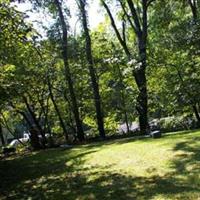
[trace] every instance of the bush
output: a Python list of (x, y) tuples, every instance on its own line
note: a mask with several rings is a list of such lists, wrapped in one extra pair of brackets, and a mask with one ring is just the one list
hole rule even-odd
[(158, 120), (158, 124), (160, 128), (161, 131), (164, 132), (177, 131), (193, 129), (197, 128), (197, 123), (194, 118), (195, 117), (189, 116), (171, 116), (173, 117), (160, 118), (162, 119)]

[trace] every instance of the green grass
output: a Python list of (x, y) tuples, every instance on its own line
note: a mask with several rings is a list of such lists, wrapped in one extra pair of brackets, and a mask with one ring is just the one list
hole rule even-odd
[(13, 199), (17, 200), (30, 199), (48, 199), (57, 200), (61, 199), (68, 200), (91, 200), (96, 199), (103, 200), (122, 199), (126, 200), (143, 199), (200, 199), (200, 131), (194, 131), (192, 132), (181, 132), (174, 134), (168, 134), (160, 139), (153, 139), (149, 138), (137, 140), (131, 139), (123, 139), (103, 142), (87, 145), (79, 146), (69, 150), (54, 149), (48, 150), (17, 158), (4, 160), (0, 161), (0, 199)]

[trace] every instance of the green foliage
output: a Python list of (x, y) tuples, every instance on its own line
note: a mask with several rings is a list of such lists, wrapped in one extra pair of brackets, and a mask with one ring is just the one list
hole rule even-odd
[(159, 120), (159, 124), (160, 128), (163, 132), (168, 132), (172, 130), (177, 131), (183, 130), (192, 129), (196, 128), (197, 123), (196, 122), (194, 118), (195, 117), (185, 115), (187, 116), (182, 115), (184, 116), (177, 116), (162, 118)]

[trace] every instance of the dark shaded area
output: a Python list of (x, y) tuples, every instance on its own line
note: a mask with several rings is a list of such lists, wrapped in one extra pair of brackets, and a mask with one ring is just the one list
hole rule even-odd
[[(200, 171), (200, 148), (199, 137), (192, 136), (187, 137), (187, 132), (181, 134), (185, 135), (188, 141), (177, 143), (173, 150), (177, 155), (170, 163), (171, 172), (162, 176), (158, 174), (147, 177), (131, 176), (106, 170), (113, 166), (100, 167), (95, 165), (95, 169), (90, 166), (85, 165), (85, 156), (94, 153), (101, 147), (112, 143), (121, 144), (129, 142), (133, 142), (133, 139), (118, 140), (105, 143), (95, 144), (83, 147), (83, 154), (78, 150), (64, 150), (54, 149), (37, 153), (35, 155), (27, 156), (13, 160), (8, 160), (0, 161), (0, 199), (19, 199), (21, 200), (30, 198), (35, 199), (87, 199), (120, 199), (124, 200), (141, 199), (150, 199), (158, 195), (163, 195), (167, 198), (177, 194), (176, 199), (197, 199), (199, 196), (186, 196), (191, 193), (200, 194), (200, 181), (199, 177)], [(169, 136), (173, 139), (181, 135), (177, 133), (177, 135)], [(144, 139), (145, 143), (152, 139)]]

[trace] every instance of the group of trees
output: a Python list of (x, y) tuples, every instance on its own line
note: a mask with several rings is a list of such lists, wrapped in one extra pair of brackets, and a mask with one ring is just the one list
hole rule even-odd
[[(129, 125), (139, 117), (140, 133), (146, 135), (149, 131), (149, 119), (183, 114), (194, 115), (200, 124), (199, 105), (200, 96), (198, 90), (200, 83), (199, 69), (200, 39), (199, 8), (200, 0), (161, 1), (153, 0), (118, 0), (114, 1), (102, 0), (98, 1), (106, 20), (90, 32), (88, 16), (88, 7), (90, 2), (85, 0), (75, 0), (81, 26), (80, 34), (74, 35), (69, 23), (70, 13), (67, 0), (39, 0), (29, 1), (35, 10), (47, 10), (52, 19), (53, 23), (46, 29), (47, 37), (40, 37), (40, 35), (26, 19), (26, 13), (22, 13), (13, 5), (13, 1), (3, 0), (0, 4), (0, 120), (1, 126), (9, 127), (9, 120), (14, 124), (23, 124), (29, 129), (36, 147), (47, 145), (45, 133), (55, 133), (64, 135), (67, 142), (72, 134), (79, 141), (85, 140), (86, 132), (97, 134), (104, 140), (109, 131), (115, 131), (117, 126), (121, 123), (125, 123), (129, 131)], [(43, 143), (39, 144), (38, 134), (43, 138)]]

